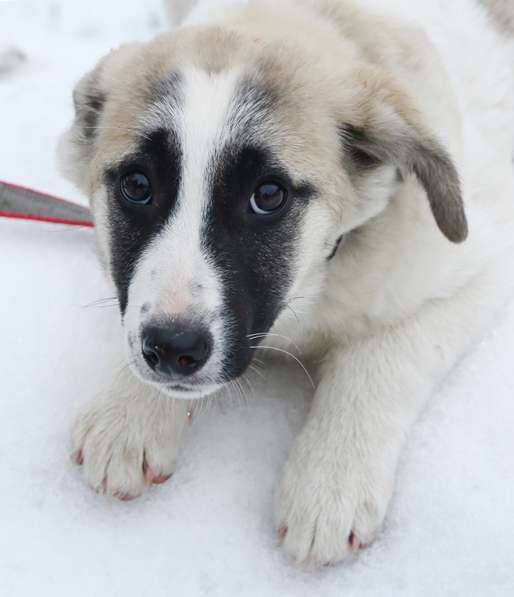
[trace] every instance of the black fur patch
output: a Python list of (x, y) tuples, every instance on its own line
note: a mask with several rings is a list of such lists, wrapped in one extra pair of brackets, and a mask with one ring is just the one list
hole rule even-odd
[[(123, 315), (127, 305), (129, 287), (137, 260), (155, 235), (159, 233), (167, 221), (176, 202), (181, 178), (181, 149), (173, 134), (160, 128), (146, 137), (133, 155), (125, 159), (124, 163), (114, 169), (107, 171), (105, 178), (109, 193), (109, 222), (111, 245), (111, 261), (112, 275), (117, 288), (121, 311)], [(124, 200), (120, 191), (120, 179), (123, 175), (135, 171), (144, 173), (151, 180), (153, 200), (150, 205), (131, 205)]]
[[(295, 265), (296, 244), (301, 223), (307, 202), (314, 193), (314, 188), (307, 183), (294, 184), (275, 156), (264, 147), (230, 145), (214, 158), (210, 183), (211, 201), (202, 237), (205, 251), (211, 256), (223, 278), (224, 304), (223, 308), (228, 327), (227, 339), (228, 345), (224, 356), (223, 375), (226, 381), (242, 374), (250, 363), (254, 350), (252, 346), (259, 344), (260, 340), (251, 341), (247, 336), (251, 334), (268, 332), (284, 305), (284, 300), (292, 279)], [(288, 203), (278, 215), (266, 216), (255, 215), (249, 208), (249, 201), (255, 189), (263, 179), (272, 179), (281, 182), (289, 191)]]

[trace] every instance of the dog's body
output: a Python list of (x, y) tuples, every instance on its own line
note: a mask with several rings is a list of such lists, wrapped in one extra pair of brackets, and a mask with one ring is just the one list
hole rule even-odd
[[(181, 432), (187, 416), (187, 402), (166, 397), (193, 398), (209, 393), (245, 373), (258, 345), (285, 351), (295, 346), (316, 366), (314, 403), (305, 426), (293, 447), (277, 496), (276, 521), (286, 549), (299, 562), (327, 563), (340, 561), (353, 549), (372, 540), (382, 523), (391, 496), (398, 457), (406, 434), (435, 386), (486, 327), (511, 292), (514, 220), (514, 44), (504, 32), (511, 26), (502, 3), (457, 0), (441, 14), (432, 2), (387, 1), (387, 15), (372, 14), (376, 2), (339, 0), (263, 2), (198, 4), (183, 28), (152, 43), (122, 48), (79, 84), (76, 95), (77, 121), (62, 145), (71, 175), (92, 198), (102, 258), (118, 290), (134, 372), (117, 379), (111, 395), (80, 418), (75, 433), (76, 459), (83, 461), (90, 484), (122, 497), (139, 495), (149, 481), (159, 482), (173, 472)], [(189, 378), (174, 368), (166, 384), (155, 340), (144, 353), (148, 325), (184, 326), (184, 313), (204, 330), (205, 364), (190, 348), (186, 359), (195, 369)], [(148, 178), (167, 180), (152, 196), (154, 215), (140, 206), (119, 208), (119, 171), (132, 173), (137, 164), (137, 180), (129, 179), (129, 198), (140, 200)], [(283, 196), (284, 203), (255, 221), (256, 196), (265, 205)], [(247, 192), (253, 211), (238, 212), (239, 195)], [(242, 192), (248, 180), (266, 181), (264, 190)], [(142, 179), (139, 171), (150, 154), (155, 171)], [(499, 19), (501, 29), (488, 22), (487, 6)], [(479, 59), (487, 53), (487, 71), (479, 68)], [(178, 17), (185, 15), (188, 3), (181, 2)], [(174, 163), (174, 176), (168, 176), (167, 162)], [(171, 213), (167, 196), (175, 197)]]

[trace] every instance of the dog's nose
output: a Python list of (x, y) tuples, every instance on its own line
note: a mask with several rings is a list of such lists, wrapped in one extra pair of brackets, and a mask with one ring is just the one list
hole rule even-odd
[(144, 359), (152, 370), (167, 375), (177, 374), (187, 376), (197, 372), (205, 365), (212, 351), (212, 338), (209, 332), (197, 329), (179, 329), (175, 327), (161, 327), (153, 326), (144, 330), (142, 337), (142, 351)]

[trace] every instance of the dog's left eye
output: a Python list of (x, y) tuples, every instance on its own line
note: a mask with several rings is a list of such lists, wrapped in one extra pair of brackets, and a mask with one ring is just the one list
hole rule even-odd
[(287, 201), (287, 190), (279, 184), (274, 182), (266, 182), (268, 183), (261, 184), (255, 191), (250, 200), (250, 205), (251, 209), (255, 214), (262, 215), (270, 215), (281, 209)]
[(136, 204), (147, 205), (152, 202), (152, 189), (151, 184), (147, 176), (140, 172), (132, 172), (122, 177), (120, 181), (120, 187), (123, 198), (130, 203)]

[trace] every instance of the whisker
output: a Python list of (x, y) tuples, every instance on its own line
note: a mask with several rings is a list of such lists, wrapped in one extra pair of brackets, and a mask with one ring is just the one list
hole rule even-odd
[(252, 399), (255, 399), (256, 394), (255, 393), (254, 388), (252, 384), (248, 378), (246, 376), (242, 376), (241, 379), (241, 385), (244, 381), (248, 387), (250, 395)]
[(90, 308), (113, 307), (117, 307), (119, 303), (117, 297), (107, 297), (109, 298), (99, 299), (87, 304), (81, 305), (82, 308)]
[(250, 348), (255, 349), (270, 350), (279, 352), (289, 356), (298, 363), (308, 378), (313, 389), (315, 389), (315, 385), (312, 377), (307, 369), (300, 359), (293, 354), (286, 350), (275, 347), (268, 346), (264, 346), (253, 346)]
[(252, 363), (259, 367), (264, 368), (265, 366), (265, 362), (260, 359), (256, 358), (258, 357), (253, 357)]
[(301, 350), (297, 343), (294, 340), (287, 336), (275, 333), (263, 333), (259, 334), (252, 334), (248, 336), (247, 337), (252, 340), (253, 340), (270, 337), (271, 338), (275, 337), (283, 339), (290, 343), (300, 352), (301, 352)]
[(297, 297), (293, 297), (288, 301), (288, 305), (289, 304), (295, 301), (301, 300), (305, 300), (307, 298), (304, 296), (295, 296)]
[(147, 140), (151, 140), (150, 136), (142, 130), (134, 127), (130, 128), (131, 127), (124, 127), (126, 128), (111, 126), (86, 126), (81, 128), (85, 130), (115, 130), (115, 131), (131, 133)]
[(241, 401), (241, 405), (243, 406), (247, 406), (247, 397), (245, 393), (243, 388), (241, 379), (236, 379), (235, 381), (236, 385), (239, 390), (239, 393)]
[(249, 366), (249, 370), (256, 374), (259, 378), (264, 380), (265, 378), (265, 376), (262, 371), (260, 371), (257, 367), (252, 364)]
[(301, 323), (298, 315), (294, 309), (293, 309), (289, 303), (288, 303), (284, 305), (284, 307), (290, 310), (299, 325)]
[(239, 382), (239, 380), (235, 379), (230, 382), (227, 386), (230, 390), (230, 397), (233, 403), (237, 405), (244, 404), (244, 398), (245, 398), (243, 390)]
[(192, 414), (195, 419), (203, 416), (210, 406), (210, 402), (206, 398), (201, 400), (196, 400), (192, 402), (191, 410)]

